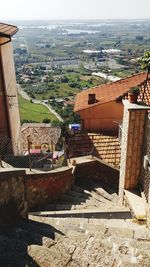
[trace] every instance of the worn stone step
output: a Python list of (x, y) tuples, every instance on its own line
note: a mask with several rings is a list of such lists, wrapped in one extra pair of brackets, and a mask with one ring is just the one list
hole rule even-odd
[(80, 203), (85, 202), (85, 198), (81, 198), (69, 195), (70, 194), (63, 194), (62, 196), (61, 194), (60, 200), (62, 200), (68, 203)]
[(97, 194), (110, 201), (112, 201), (112, 198), (110, 194), (105, 191), (102, 187), (97, 187), (99, 188), (94, 188), (93, 191), (97, 193)]
[(96, 209), (88, 210), (90, 209), (76, 210), (72, 210), (58, 211), (52, 212), (54, 211), (49, 211), (33, 212), (29, 214), (31, 214), (36, 216), (51, 217), (64, 218), (68, 217), (83, 218), (117, 218), (124, 219), (131, 218), (131, 214), (129, 209), (127, 208), (118, 209), (116, 208), (112, 209), (112, 207), (109, 209), (102, 208), (100, 209)]
[(81, 193), (85, 193), (89, 195), (90, 197), (90, 194), (91, 196), (90, 191), (84, 189), (76, 185), (73, 185), (72, 189), (77, 192)]
[(76, 192), (76, 191), (71, 190), (67, 193), (70, 195), (74, 197), (78, 197), (82, 199), (86, 199), (90, 197), (90, 195), (83, 192), (83, 193)]
[(92, 194), (92, 198), (96, 200), (101, 203), (104, 203), (106, 205), (111, 206), (114, 204), (112, 202), (102, 196), (101, 196), (95, 192), (93, 191), (90, 193)]
[(134, 223), (134, 220), (130, 219), (112, 219), (90, 218), (60, 218), (42, 217), (30, 215), (31, 220), (37, 220), (42, 222), (44, 220), (45, 223), (50, 225), (54, 227), (60, 231), (61, 233), (73, 236), (73, 235), (77, 235), (78, 233), (82, 233), (86, 235), (89, 233), (94, 234), (98, 233), (98, 235), (105, 234), (106, 234), (108, 238), (111, 234), (112, 237), (116, 237), (118, 236), (128, 238), (133, 238), (133, 237), (138, 240), (145, 240), (150, 241), (150, 232), (146, 227), (146, 225), (140, 225), (136, 223)]
[(146, 204), (142, 198), (138, 193), (133, 191), (133, 192), (128, 190), (124, 190), (126, 200), (134, 216), (137, 220), (146, 220)]

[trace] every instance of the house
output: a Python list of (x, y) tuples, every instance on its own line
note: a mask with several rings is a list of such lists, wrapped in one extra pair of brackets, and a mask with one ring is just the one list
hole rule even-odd
[(81, 115), (80, 116), (82, 121), (82, 128), (85, 130), (77, 136), (71, 136), (71, 155), (76, 156), (81, 156), (89, 154), (94, 150), (95, 156), (102, 160), (104, 163), (114, 167), (120, 168), (121, 151), (121, 143), (122, 131), (118, 124), (123, 120), (124, 103), (123, 105), (122, 100), (123, 98), (128, 99), (128, 92), (131, 87), (139, 85), (140, 87), (140, 91), (138, 97), (138, 101), (142, 103), (143, 102), (149, 106), (150, 106), (150, 81), (145, 81), (147, 75), (143, 73), (139, 73), (125, 79), (86, 90), (88, 91), (78, 93), (75, 102), (74, 111)]
[(65, 107), (72, 106), (74, 105), (74, 101), (72, 100), (66, 100), (65, 102), (64, 100), (64, 105)]
[(7, 139), (12, 143), (13, 153), (17, 155), (20, 151), (20, 119), (18, 106), (18, 102), (16, 84), (16, 80), (14, 62), (13, 56), (12, 41), (12, 37), (18, 30), (18, 28), (12, 25), (0, 23), (0, 139), (2, 144), (3, 140)]
[(30, 136), (30, 149), (32, 149), (37, 152), (39, 151), (37, 150), (55, 150), (55, 146), (57, 143), (60, 137), (61, 132), (61, 128), (59, 127), (54, 127), (50, 125), (52, 124), (36, 123), (26, 123), (22, 125), (21, 130), (21, 140), (22, 148), (24, 153), (28, 151), (28, 143), (29, 139), (28, 139)]
[[(127, 95), (130, 88), (136, 86), (141, 86), (141, 92), (139, 98), (145, 101), (150, 104), (150, 99), (148, 99), (149, 95), (145, 93), (142, 85), (146, 78), (146, 73), (139, 73), (121, 80), (114, 82), (109, 83), (92, 88), (82, 92), (78, 93), (75, 100), (74, 111), (80, 115), (82, 125), (82, 129), (91, 132), (107, 132), (107, 133), (111, 132), (118, 133), (118, 124), (122, 121), (123, 115), (123, 109), (122, 98), (127, 98)], [(143, 91), (144, 93), (144, 99), (143, 96)]]

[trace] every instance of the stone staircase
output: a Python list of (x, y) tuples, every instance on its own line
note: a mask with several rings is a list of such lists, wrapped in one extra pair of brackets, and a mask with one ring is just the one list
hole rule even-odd
[[(134, 267), (149, 266), (150, 258), (149, 252), (150, 246), (150, 233), (143, 225), (137, 225), (130, 220), (103, 219), (91, 219), (89, 220), (85, 218), (54, 218), (34, 216), (29, 217), (35, 222), (45, 224), (51, 228), (55, 229), (55, 239), (51, 241), (51, 238), (45, 237), (43, 239), (43, 243), (40, 245), (33, 244), (29, 246), (29, 256), (34, 259), (39, 266), (43, 267), (47, 266), (70, 267), (111, 267), (120, 267), (118, 266)], [(48, 265), (50, 261), (52, 265)]]
[[(44, 223), (52, 227), (64, 235), (56, 234), (55, 244), (45, 248), (45, 245), (40, 246), (31, 245), (29, 249), (30, 256), (34, 258), (39, 265), (42, 266), (43, 257), (47, 263), (50, 259), (55, 265), (53, 266), (80, 267), (118, 267), (124, 266), (129, 267), (140, 266), (149, 266), (150, 258), (148, 250), (150, 247), (150, 232), (147, 230), (145, 225), (135, 223), (131, 218), (129, 210), (123, 208), (120, 204), (118, 195), (114, 192), (113, 188), (102, 188), (98, 182), (85, 180), (87, 181), (80, 181), (80, 185), (74, 185), (70, 191), (61, 197), (61, 199), (54, 204), (47, 205), (47, 209), (48, 210), (30, 214), (30, 219), (37, 222)], [(47, 240), (48, 245), (50, 241)]]
[(74, 185), (71, 190), (67, 193), (62, 195), (56, 202), (52, 204), (50, 203), (44, 206), (43, 210), (31, 213), (32, 215), (45, 217), (66, 218), (86, 218), (90, 220), (91, 218), (108, 219), (112, 218), (115, 219), (124, 219), (131, 218), (131, 214), (129, 209), (121, 206), (119, 198), (112, 188), (109, 190), (109, 194), (104, 188), (100, 187), (100, 183), (90, 180), (80, 182), (80, 186)]
[[(91, 217), (87, 218), (83, 216), (83, 211), (88, 212), (92, 207), (91, 215), (97, 210), (103, 210), (106, 212), (121, 208), (117, 194), (112, 189), (106, 190), (106, 188), (102, 188), (99, 184), (92, 181), (88, 183), (73, 186), (71, 191), (64, 195), (57, 203), (47, 205), (48, 210), (38, 213), (40, 214), (33, 213), (29, 215), (29, 220), (20, 223), (17, 227), (13, 227), (8, 229), (0, 229), (0, 261), (3, 267), (54, 267), (117, 267), (121, 266), (128, 267), (145, 267), (149, 266), (150, 260), (150, 232), (146, 229), (145, 225), (139, 225), (135, 223), (130, 219), (111, 218)], [(55, 207), (59, 210), (58, 213), (62, 211), (65, 217), (57, 217), (57, 210), (56, 217), (46, 216), (43, 213), (54, 212)], [(68, 217), (66, 213), (70, 211), (80, 213), (80, 218)]]

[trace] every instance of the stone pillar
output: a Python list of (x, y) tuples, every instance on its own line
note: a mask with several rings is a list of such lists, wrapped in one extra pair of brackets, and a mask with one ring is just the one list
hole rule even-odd
[(139, 184), (139, 178), (141, 166), (142, 150), (143, 141), (144, 133), (145, 118), (147, 113), (147, 110), (150, 109), (149, 107), (135, 104), (131, 104), (128, 100), (124, 100), (123, 102), (124, 106), (123, 125), (122, 130), (121, 153), (120, 175), (119, 182), (119, 195), (121, 199), (122, 202), (123, 200), (123, 193), (124, 189), (128, 189), (128, 190), (137, 188)]

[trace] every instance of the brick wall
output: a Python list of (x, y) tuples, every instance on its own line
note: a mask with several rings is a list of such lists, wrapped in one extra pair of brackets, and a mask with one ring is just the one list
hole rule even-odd
[(74, 178), (72, 172), (72, 168), (64, 167), (63, 168), (52, 171), (48, 173), (35, 174), (35, 173), (31, 174), (27, 174), (26, 179), (27, 195), (28, 207), (30, 211), (33, 210), (37, 210), (41, 208), (46, 204), (58, 198), (61, 194), (66, 192), (70, 189), (74, 182)]
[(25, 183), (25, 171), (21, 170), (18, 170), (0, 169), (0, 225), (13, 224), (17, 223), (21, 218), (23, 218), (27, 219), (27, 204), (26, 200)]

